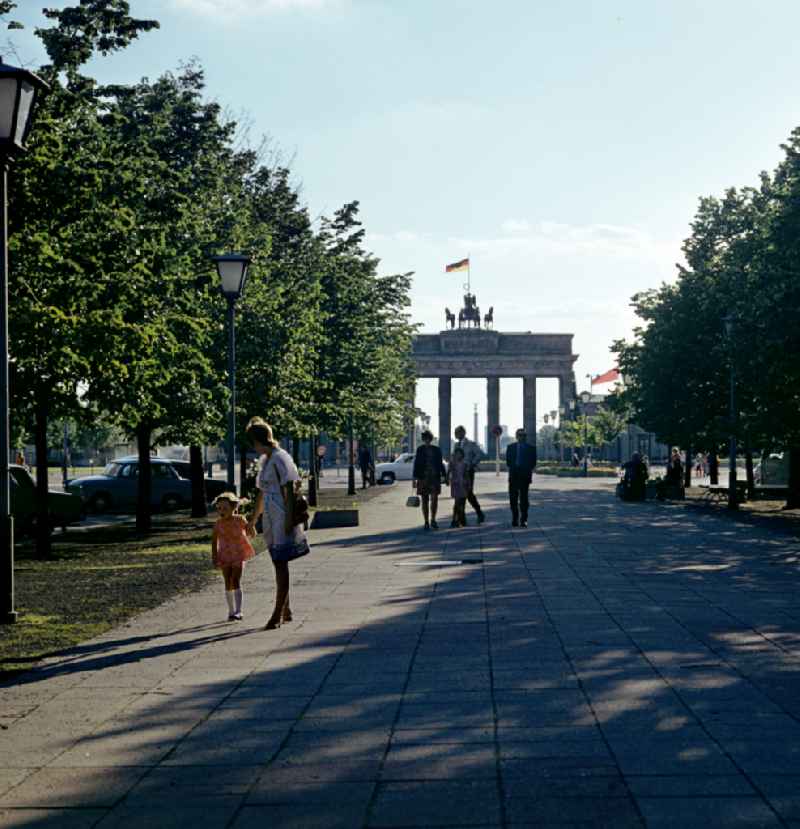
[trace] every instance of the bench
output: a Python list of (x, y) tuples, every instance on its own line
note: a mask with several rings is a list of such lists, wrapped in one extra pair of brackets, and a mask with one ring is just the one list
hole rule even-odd
[(764, 484), (760, 485), (756, 485), (754, 491), (756, 498), (772, 499), (777, 500), (785, 500), (788, 495), (788, 485), (772, 484)]
[[(706, 491), (702, 499), (707, 502), (718, 501), (716, 502), (727, 501), (729, 496), (729, 486), (713, 484), (705, 487)], [(739, 503), (743, 502), (747, 500), (747, 486), (746, 481), (736, 481), (737, 499)]]

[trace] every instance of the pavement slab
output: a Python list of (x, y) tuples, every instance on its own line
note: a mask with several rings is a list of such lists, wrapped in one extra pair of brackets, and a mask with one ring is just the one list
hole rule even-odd
[(311, 827), (497, 827), (526, 826), (747, 827), (800, 826), (800, 576), (794, 556), (800, 540), (684, 504), (624, 504), (614, 499), (612, 483), (591, 479), (536, 479), (528, 529), (511, 529), (502, 480), (484, 472), (477, 477), (487, 523), (454, 530), (423, 531), (418, 511), (404, 508), (407, 487), (386, 487), (362, 508), (359, 528), (312, 532), (313, 554), (292, 565), (293, 623), (264, 632), (274, 588), (271, 562), (263, 555), (249, 563), (244, 579), (246, 619), (227, 624), (221, 584), (168, 601), (0, 686), (0, 827)]

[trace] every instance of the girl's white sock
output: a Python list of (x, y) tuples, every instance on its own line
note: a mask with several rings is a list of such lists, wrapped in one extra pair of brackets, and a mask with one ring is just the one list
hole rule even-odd
[(239, 614), (242, 610), (243, 592), (241, 588), (234, 590), (235, 604), (235, 613)]
[(229, 615), (234, 613), (234, 591), (226, 591), (225, 595), (229, 611)]

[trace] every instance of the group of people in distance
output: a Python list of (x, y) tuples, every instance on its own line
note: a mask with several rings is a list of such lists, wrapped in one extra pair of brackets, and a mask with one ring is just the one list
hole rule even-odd
[[(618, 488), (618, 494), (624, 501), (642, 501), (646, 499), (649, 474), (648, 464), (639, 452), (634, 452), (630, 460), (623, 464), (623, 475)], [(659, 500), (683, 498), (683, 489), (684, 467), (678, 447), (673, 447), (666, 465), (664, 477), (656, 482), (656, 496)]]
[[(454, 432), (456, 440), (451, 453), (449, 469), (445, 468), (443, 455), (440, 448), (433, 444), (433, 435), (428, 429), (421, 434), (422, 443), (417, 449), (412, 470), (412, 489), (419, 495), (426, 530), (438, 528), (437, 520), (438, 504), (442, 483), (449, 484), (453, 501), (452, 527), (466, 526), (466, 503), (470, 504), (476, 514), (478, 524), (484, 523), (485, 515), (476, 496), (474, 487), (475, 477), (481, 457), (481, 451), (475, 442), (468, 439), (464, 426), (458, 426)], [(527, 435), (525, 429), (517, 429), (516, 442), (509, 445), (506, 451), (506, 464), (508, 468), (509, 499), (513, 526), (527, 527), (529, 504), (529, 490), (537, 460), (536, 447), (527, 443)]]

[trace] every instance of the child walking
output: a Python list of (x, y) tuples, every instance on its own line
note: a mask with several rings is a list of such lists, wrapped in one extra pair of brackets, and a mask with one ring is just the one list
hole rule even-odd
[(225, 581), (226, 599), (229, 612), (228, 621), (241, 620), (243, 595), (241, 587), (241, 579), (245, 561), (255, 556), (255, 552), (247, 536), (247, 523), (244, 517), (236, 513), (240, 500), (235, 493), (226, 492), (219, 495), (214, 502), (219, 515), (213, 529), (212, 538), (212, 560), (215, 567), (220, 568)]
[(457, 447), (453, 453), (448, 471), (451, 490), (451, 495), (454, 500), (453, 516), (450, 527), (466, 526), (465, 508), (468, 492), (468, 482), (464, 451)]

